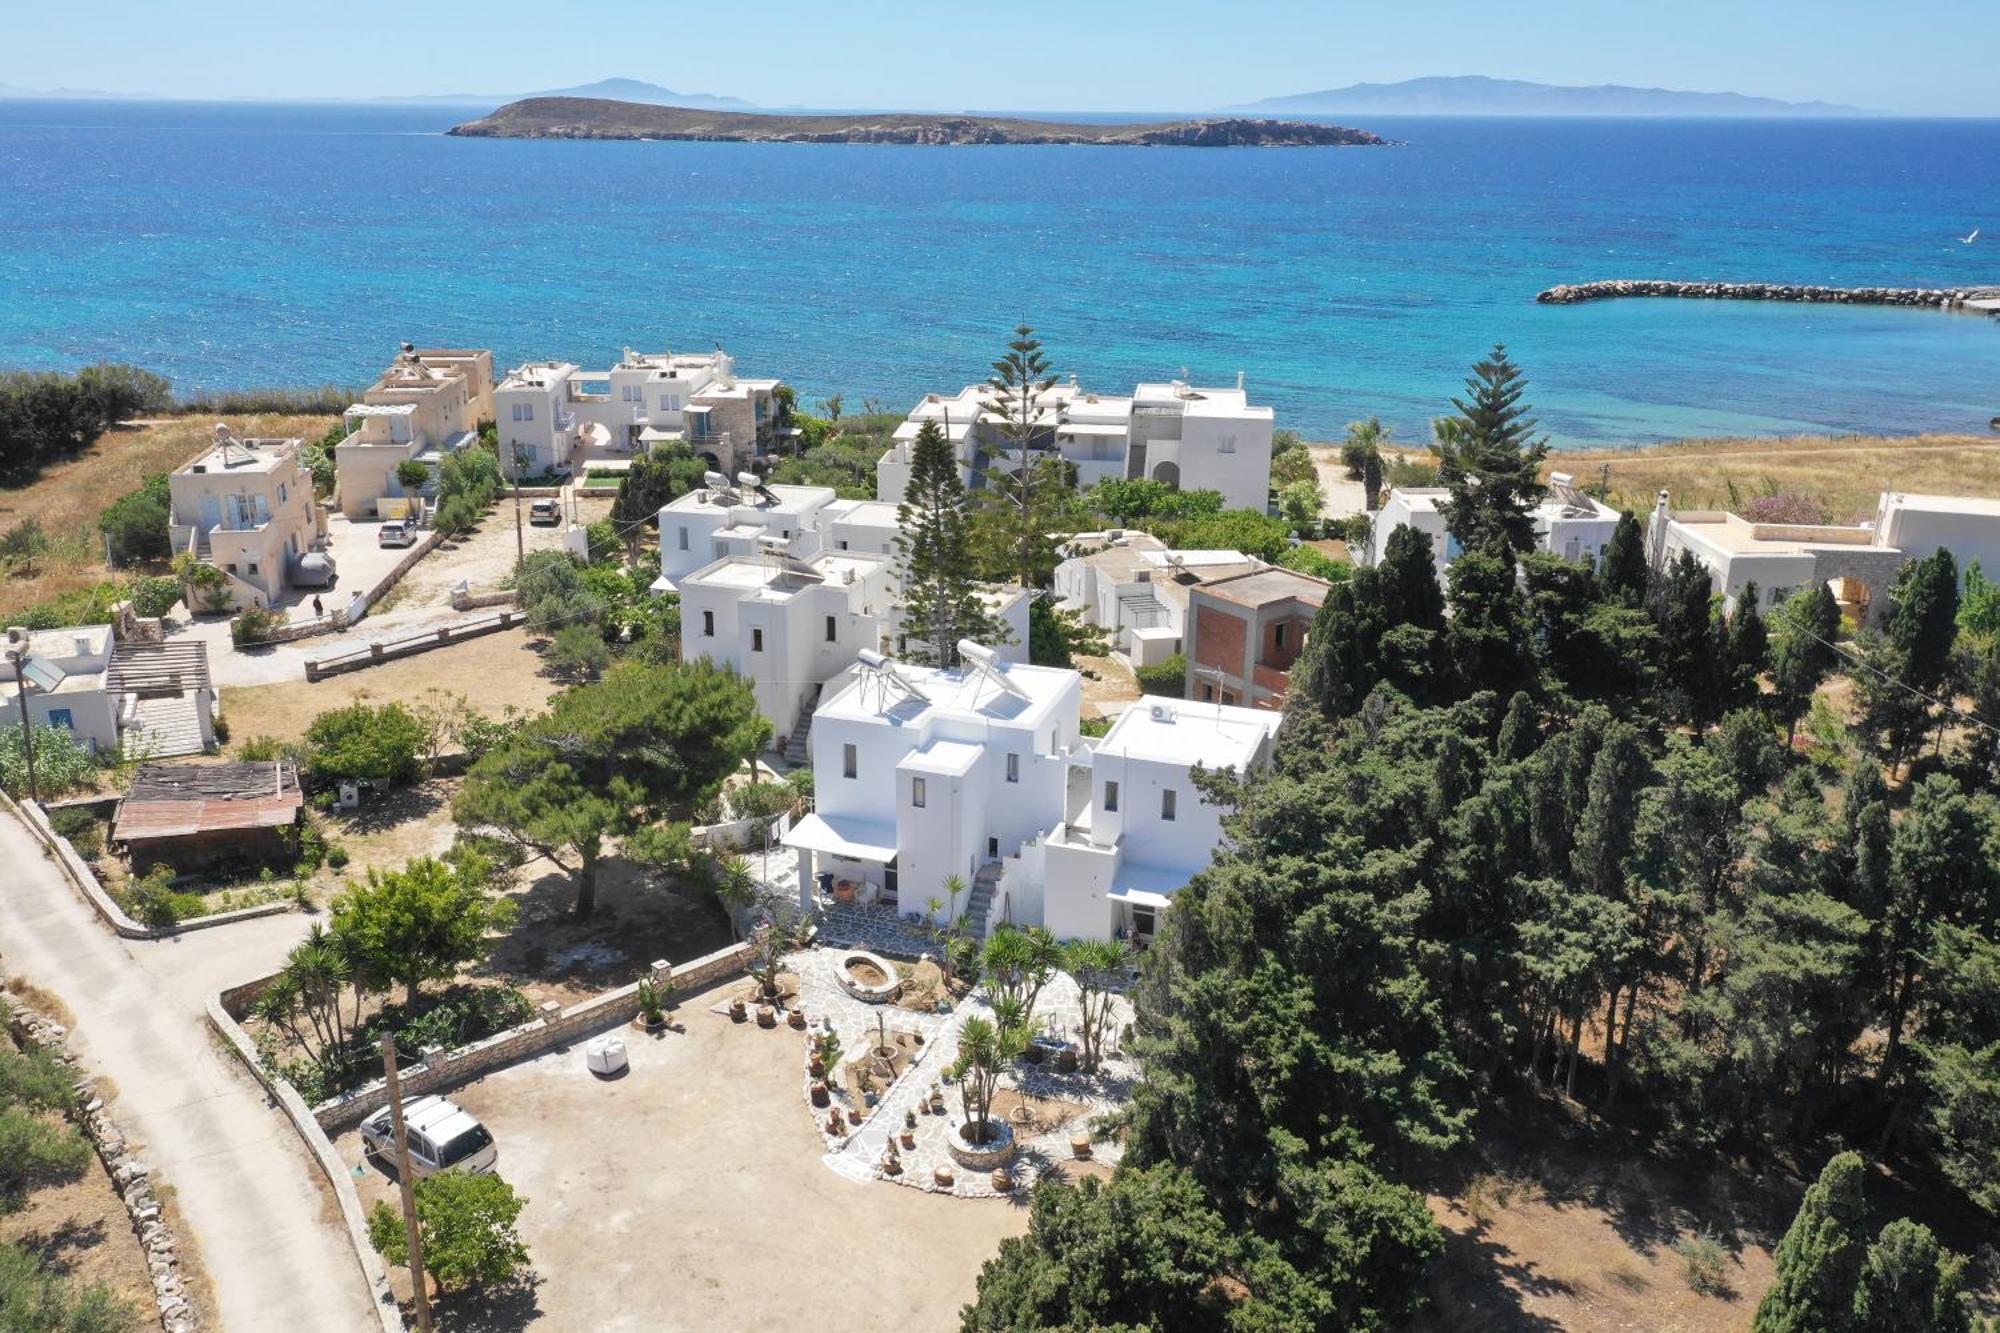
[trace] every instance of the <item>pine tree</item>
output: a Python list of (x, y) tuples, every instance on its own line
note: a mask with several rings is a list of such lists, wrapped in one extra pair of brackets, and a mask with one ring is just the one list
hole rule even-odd
[(1052, 449), (1055, 421), (1046, 419), (1044, 401), (1057, 379), (1031, 326), (1019, 325), (1005, 355), (993, 363), (994, 372), (986, 384), (991, 396), (990, 409), (999, 419), (1010, 469), (993, 475), (984, 490), (986, 517), (992, 528), (994, 573), (1003, 568), (1025, 588), (1045, 587), (1052, 577), (1055, 562), (1053, 533), (1061, 527), (1061, 513), (1075, 492), (1068, 465)]
[(901, 632), (911, 657), (936, 665), (950, 666), (958, 664), (957, 643), (964, 638), (990, 642), (995, 630), (973, 578), (963, 486), (953, 448), (935, 421), (925, 421), (911, 447), (911, 474), (897, 512), (899, 530), (896, 545), (904, 599)]
[(1865, 1168), (1860, 1155), (1848, 1151), (1832, 1158), (1806, 1193), (1794, 1221), (1776, 1251), (1774, 1282), (1757, 1309), (1752, 1333), (1842, 1333), (1851, 1328), (1853, 1294), (1865, 1255), (1862, 1234), (1866, 1210), (1863, 1192)]
[(1965, 1259), (1941, 1247), (1929, 1228), (1904, 1217), (1886, 1224), (1867, 1253), (1853, 1299), (1851, 1328), (1854, 1333), (1968, 1333), (1973, 1324), (1966, 1304)]
[(1797, 723), (1809, 710), (1814, 693), (1839, 660), (1832, 644), (1840, 628), (1840, 610), (1829, 586), (1821, 581), (1783, 601), (1773, 619), (1775, 631), (1770, 662), (1774, 686), (1771, 702), (1775, 714), (1786, 724), (1788, 749), (1795, 736)]
[(1610, 540), (1605, 547), (1599, 563), (1599, 584), (1605, 596), (1631, 607), (1642, 605), (1649, 575), (1643, 530), (1635, 515), (1628, 510), (1622, 512)]
[(1536, 543), (1532, 511), (1545, 491), (1538, 474), (1548, 450), (1547, 439), (1534, 434), (1536, 424), (1521, 401), (1526, 385), (1522, 372), (1508, 357), (1504, 346), (1496, 345), (1488, 358), (1477, 363), (1466, 383), (1467, 398), (1452, 400), (1463, 428), (1448, 442), (1439, 440), (1439, 478), (1452, 492), (1442, 507), (1448, 531), (1466, 551), (1501, 544), (1515, 552), (1531, 550)]

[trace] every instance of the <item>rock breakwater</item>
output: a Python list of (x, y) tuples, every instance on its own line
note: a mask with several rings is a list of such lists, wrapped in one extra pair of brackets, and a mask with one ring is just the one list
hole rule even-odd
[(1672, 298), (1787, 302), (1794, 303), (1874, 305), (1959, 309), (1971, 302), (2000, 298), (2000, 287), (1909, 288), (1901, 287), (1839, 287), (1789, 284), (1660, 280), (1610, 280), (1557, 286), (1540, 292), (1536, 299), (1541, 304), (1566, 305), (1620, 298)]

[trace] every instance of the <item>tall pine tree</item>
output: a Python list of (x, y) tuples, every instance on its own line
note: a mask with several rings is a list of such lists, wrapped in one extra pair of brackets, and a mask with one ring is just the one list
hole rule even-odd
[(1008, 468), (988, 471), (989, 458), (982, 452), (978, 465), (990, 480), (983, 490), (988, 547), (984, 554), (992, 574), (1009, 576), (1026, 588), (1048, 586), (1055, 566), (1054, 535), (1062, 526), (1062, 514), (1075, 493), (1070, 468), (1052, 447), (1060, 413), (1045, 402), (1057, 379), (1032, 327), (1020, 325), (988, 381), (989, 409), (998, 417)]
[(1752, 1327), (1754, 1333), (1837, 1333), (1850, 1326), (1853, 1294), (1865, 1255), (1863, 1236), (1866, 1208), (1863, 1192), (1864, 1164), (1858, 1153), (1844, 1152), (1831, 1159), (1805, 1195), (1795, 1219), (1775, 1252), (1775, 1280), (1758, 1307)]
[(1538, 474), (1549, 447), (1546, 438), (1535, 436), (1536, 423), (1521, 400), (1526, 387), (1525, 377), (1500, 344), (1476, 366), (1466, 382), (1467, 397), (1452, 399), (1462, 426), (1435, 446), (1440, 458), (1439, 478), (1452, 492), (1442, 507), (1449, 533), (1468, 551), (1501, 545), (1515, 552), (1531, 550), (1536, 543), (1532, 512), (1545, 491)]
[(901, 631), (906, 653), (914, 659), (943, 667), (958, 664), (957, 644), (963, 637), (990, 642), (997, 629), (985, 609), (973, 576), (963, 485), (952, 447), (935, 421), (925, 421), (912, 445), (910, 476), (897, 512), (899, 530), (896, 543), (903, 594)]

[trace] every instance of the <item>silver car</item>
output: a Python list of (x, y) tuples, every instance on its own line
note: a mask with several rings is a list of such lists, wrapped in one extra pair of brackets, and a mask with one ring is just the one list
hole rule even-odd
[[(498, 1151), (491, 1133), (473, 1116), (445, 1098), (433, 1094), (405, 1098), (403, 1108), (409, 1152), (415, 1176), (420, 1178), (445, 1169), (477, 1174), (494, 1171)], [(368, 1153), (394, 1162), (395, 1154), (391, 1109), (387, 1104), (362, 1122), (361, 1133)]]

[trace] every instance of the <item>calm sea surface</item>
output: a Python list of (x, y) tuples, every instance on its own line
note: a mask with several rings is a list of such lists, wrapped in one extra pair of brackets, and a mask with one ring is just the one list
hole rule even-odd
[(2000, 323), (1933, 312), (1657, 301), (1541, 309), (1533, 294), (1563, 280), (1658, 277), (1858, 284), (2000, 284), (2000, 122), (1783, 122), (1369, 121), (1366, 127), (1407, 142), (1392, 149), (1187, 150), (1056, 147), (959, 148), (455, 140), (440, 135), (459, 110), (213, 104), (0, 102), (0, 365), (66, 367), (105, 357), (156, 367), (185, 388), (366, 381), (402, 339), (493, 347), (503, 361), (559, 356), (602, 366), (623, 348), (728, 346), (746, 372), (784, 375), (811, 400), (837, 390), (902, 410), (920, 393), (978, 379), (1016, 321), (1038, 326), (1059, 369), (1110, 390), (1181, 374), (1223, 383), (1240, 368), (1285, 424), (1319, 434), (1373, 412), (1418, 437), (1486, 346), (1504, 339), (1529, 370), (1542, 423), (1566, 443), (1806, 430), (1982, 430), (2000, 407)]

